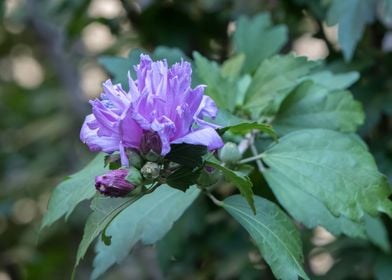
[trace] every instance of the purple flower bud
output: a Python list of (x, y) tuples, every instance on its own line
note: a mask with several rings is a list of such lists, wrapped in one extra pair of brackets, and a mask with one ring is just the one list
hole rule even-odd
[(103, 175), (95, 177), (95, 186), (97, 190), (102, 194), (113, 197), (121, 197), (126, 195), (136, 187), (126, 180), (128, 173), (128, 169), (119, 169), (117, 170), (113, 170)]
[(141, 153), (149, 160), (153, 161), (161, 155), (162, 149), (162, 142), (158, 133), (153, 131), (145, 131), (141, 139), (140, 148)]

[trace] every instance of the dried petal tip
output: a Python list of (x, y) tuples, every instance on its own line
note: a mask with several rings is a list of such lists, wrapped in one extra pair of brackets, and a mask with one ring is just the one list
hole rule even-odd
[(119, 169), (117, 170), (113, 170), (103, 175), (95, 177), (95, 186), (98, 191), (103, 194), (108, 196), (115, 197), (121, 197), (126, 195), (136, 187), (126, 180), (126, 176), (128, 175), (128, 169)]

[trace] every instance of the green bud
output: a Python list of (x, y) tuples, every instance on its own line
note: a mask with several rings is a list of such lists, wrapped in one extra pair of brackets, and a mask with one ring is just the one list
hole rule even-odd
[(210, 167), (206, 167), (201, 171), (200, 175), (197, 180), (197, 184), (203, 187), (207, 187), (216, 184), (222, 177), (222, 173), (221, 171)]
[(135, 167), (139, 169), (141, 168), (143, 164), (143, 160), (139, 153), (134, 150), (129, 149), (126, 151), (127, 157), (128, 157), (130, 166), (131, 166)]
[(158, 164), (153, 162), (148, 162), (142, 167), (141, 172), (142, 176), (148, 180), (153, 180), (159, 177), (160, 173), (160, 168)]
[(126, 180), (133, 184), (133, 185), (138, 186), (142, 185), (143, 183), (143, 178), (139, 170), (132, 166), (129, 169), (128, 175), (126, 176)]
[(237, 145), (236, 144), (231, 142), (227, 142), (222, 148), (219, 152), (219, 157), (221, 160), (222, 161), (226, 163), (234, 163), (240, 160), (242, 157)]

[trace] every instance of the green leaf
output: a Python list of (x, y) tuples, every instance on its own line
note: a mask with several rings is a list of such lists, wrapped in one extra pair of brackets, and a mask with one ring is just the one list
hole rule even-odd
[(304, 128), (322, 128), (346, 132), (355, 132), (358, 126), (362, 124), (364, 120), (364, 115), (361, 104), (354, 100), (350, 92), (346, 91), (330, 91), (322, 86), (320, 86), (308, 81), (303, 83), (290, 93), (283, 102), (272, 124), (277, 131), (281, 135)]
[(76, 259), (75, 268), (79, 263), (84, 256), (87, 250), (90, 245), (94, 240), (105, 228), (121, 211), (128, 207), (131, 203), (135, 201), (135, 197), (117, 198), (106, 197), (100, 195), (95, 197), (92, 201), (91, 206), (93, 213), (89, 217), (86, 223), (84, 230), (83, 238), (79, 246)]
[(253, 185), (249, 177), (245, 175), (241, 172), (231, 170), (223, 166), (216, 160), (212, 160), (206, 162), (207, 165), (215, 168), (222, 171), (223, 174), (227, 181), (231, 182), (232, 183), (237, 187), (241, 194), (246, 200), (254, 213), (256, 213), (256, 209), (254, 204), (253, 193), (252, 189)]
[(354, 84), (358, 80), (360, 76), (358, 72), (353, 71), (353, 72), (342, 73), (336, 74), (332, 72), (327, 70), (323, 70), (312, 74), (307, 76), (302, 79), (307, 80), (311, 80), (317, 84), (321, 85), (331, 90), (345, 89), (349, 87)]
[(239, 76), (245, 60), (245, 55), (243, 54), (238, 54), (233, 56), (227, 60), (223, 63), (221, 69), (221, 73), (224, 78), (235, 78)]
[(388, 237), (388, 233), (386, 228), (381, 219), (382, 218), (376, 217), (372, 217), (368, 215), (365, 215), (364, 219), (366, 227), (366, 231), (367, 235), (368, 236), (370, 241), (377, 246), (386, 253), (390, 253), (390, 245)]
[(225, 110), (219, 110), (215, 119), (209, 119), (208, 121), (223, 127), (217, 130), (222, 134), (229, 131), (235, 134), (239, 134), (243, 135), (253, 130), (259, 130), (269, 135), (276, 140), (277, 135), (271, 125), (252, 121), (240, 118)]
[(189, 188), (185, 193), (167, 186), (163, 184), (150, 194), (144, 196), (121, 212), (110, 224), (106, 230), (106, 234), (112, 237), (112, 241), (110, 246), (106, 246), (102, 241), (99, 241), (96, 248), (97, 254), (94, 261), (94, 270), (91, 278), (95, 279), (99, 276), (115, 263), (119, 263), (128, 255), (130, 251), (137, 242), (141, 241), (145, 244), (153, 244), (162, 238), (169, 231), (173, 224), (193, 202), (200, 192), (196, 187)]
[(343, 52), (345, 60), (348, 61), (352, 58), (356, 46), (363, 34), (366, 24), (373, 22), (375, 13), (375, 5), (374, 1), (364, 0), (347, 0), (343, 1), (339, 0), (333, 0), (328, 11), (327, 22), (330, 25), (338, 24), (338, 40)]
[(249, 132), (255, 130), (260, 130), (260, 131), (265, 133), (275, 139), (277, 139), (277, 135), (271, 125), (262, 123), (252, 122), (246, 122), (239, 124), (225, 127), (221, 130), (225, 131), (229, 130), (231, 132), (235, 134), (239, 134), (244, 135)]
[(359, 222), (366, 213), (372, 216), (377, 216), (379, 211), (392, 216), (392, 205), (388, 197), (391, 192), (386, 177), (379, 172), (372, 156), (362, 144), (352, 136), (329, 130), (321, 129), (308, 129), (296, 131), (281, 138), (279, 142), (267, 149), (263, 155), (263, 160), (270, 167), (264, 174), (272, 189), (278, 188), (283, 184), (275, 184), (285, 177), (285, 183), (318, 199), (336, 216), (342, 215), (352, 220)]
[(72, 175), (56, 187), (53, 192), (49, 201), (48, 209), (42, 221), (41, 229), (52, 224), (59, 219), (64, 216), (67, 218), (78, 204), (84, 200), (92, 198), (96, 192), (94, 185), (95, 185), (95, 176), (104, 174), (107, 170), (104, 166), (104, 154), (100, 154), (84, 168), (80, 171)]
[(171, 48), (163, 46), (158, 46), (154, 51), (152, 55), (153, 59), (156, 60), (161, 60), (166, 59), (169, 66), (181, 61), (181, 59), (182, 59), (189, 62), (191, 61), (189, 57), (187, 57), (183, 51), (177, 48)]
[(250, 73), (254, 72), (260, 63), (265, 59), (277, 53), (288, 40), (287, 27), (283, 25), (272, 26), (270, 15), (266, 13), (263, 13), (251, 18), (244, 16), (239, 18), (236, 24), (236, 29), (233, 35), (233, 40), (234, 48), (236, 53), (244, 53), (246, 57), (244, 67), (244, 71)]
[(309, 61), (304, 57), (296, 57), (292, 55), (287, 55), (285, 56), (275, 56), (264, 61), (258, 68), (246, 93), (244, 108), (250, 111), (253, 119), (258, 119), (261, 114), (268, 115), (274, 115), (277, 111), (281, 103), (290, 91), (298, 85), (301, 81), (318, 63), (313, 61)]
[(226, 198), (223, 202), (223, 207), (247, 230), (258, 247), (265, 260), (270, 266), (274, 274), (277, 279), (297, 279), (299, 276), (305, 279), (309, 279), (304, 271), (302, 267), (303, 259), (302, 246), (299, 233), (290, 219), (285, 214), (282, 210), (273, 203), (258, 196), (254, 196), (257, 213), (255, 216), (244, 200), (241, 196), (236, 195)]
[(203, 156), (208, 152), (207, 147), (202, 145), (180, 144), (172, 144), (170, 152), (164, 157), (169, 160), (190, 168), (202, 166), (203, 162)]
[(200, 175), (200, 169), (193, 170), (193, 168), (188, 168), (190, 167), (183, 166), (175, 171), (167, 177), (166, 181), (166, 185), (167, 184), (172, 187), (184, 191), (191, 186), (195, 184), (197, 180)]
[(275, 196), (286, 211), (296, 220), (304, 224), (308, 228), (314, 228), (321, 225), (334, 235), (337, 236), (343, 234), (355, 238), (368, 239), (365, 230), (365, 226), (363, 222), (355, 222), (342, 215), (338, 217), (333, 215), (327, 208), (322, 201), (318, 198), (301, 189), (301, 182), (294, 180), (283, 172), (282, 172), (280, 177), (271, 174), (270, 170), (268, 170), (262, 175), (264, 175), (268, 183), (271, 187)]
[(205, 93), (211, 97), (215, 102), (219, 108), (224, 109), (228, 109), (229, 111), (233, 111), (235, 106), (237, 86), (235, 81), (222, 76), (221, 70), (218, 64), (214, 61), (210, 61), (199, 54), (199, 53), (195, 52), (193, 54), (196, 67), (196, 72), (202, 82), (206, 84), (207, 86)]
[(99, 62), (111, 76), (113, 79), (113, 83), (119, 83), (123, 86), (124, 90), (128, 90), (129, 85), (128, 84), (128, 71), (133, 79), (137, 78), (136, 77), (136, 73), (133, 66), (139, 64), (140, 54), (144, 52), (140, 49), (133, 49), (129, 54), (127, 58), (122, 57), (110, 56), (101, 56), (98, 60)]

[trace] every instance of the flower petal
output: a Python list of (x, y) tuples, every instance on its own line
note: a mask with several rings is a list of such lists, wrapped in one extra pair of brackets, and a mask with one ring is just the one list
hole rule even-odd
[(209, 150), (214, 150), (219, 148), (223, 146), (224, 144), (220, 136), (219, 135), (213, 128), (209, 127), (207, 127), (191, 132), (183, 137), (177, 139), (171, 142), (172, 143), (174, 144), (185, 143), (197, 145), (202, 145), (207, 146)]

